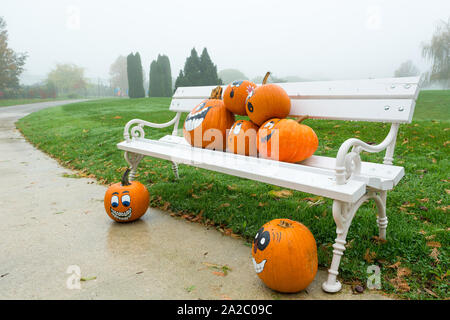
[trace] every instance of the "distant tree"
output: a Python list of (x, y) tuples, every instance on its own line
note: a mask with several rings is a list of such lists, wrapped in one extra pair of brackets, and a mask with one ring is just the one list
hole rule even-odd
[(422, 45), (422, 53), (423, 57), (431, 61), (432, 65), (431, 70), (426, 74), (430, 82), (435, 82), (442, 83), (445, 87), (450, 87), (450, 17), (447, 22), (443, 21), (440, 22), (435, 31), (430, 42)]
[(120, 88), (121, 90), (126, 91), (128, 88), (127, 62), (127, 58), (121, 55), (120, 55), (110, 67), (110, 69), (109, 73), (112, 87), (116, 88)]
[(150, 69), (149, 96), (156, 97), (170, 97), (172, 94), (172, 80), (170, 64), (169, 58), (165, 55), (158, 55), (158, 59), (151, 62)]
[(17, 90), (19, 87), (19, 78), (24, 69), (23, 68), (27, 55), (26, 53), (17, 53), (11, 49), (8, 45), (8, 33), (6, 29), (6, 23), (4, 19), (0, 16), (0, 90), (2, 93), (7, 90)]
[(47, 83), (49, 87), (55, 88), (58, 95), (63, 95), (75, 93), (81, 93), (86, 87), (86, 80), (84, 76), (84, 68), (78, 66), (74, 64), (57, 64), (55, 68), (48, 74), (47, 79)]
[(408, 60), (404, 62), (399, 66), (399, 68), (394, 72), (394, 76), (397, 77), (401, 77), (416, 76), (420, 74), (420, 72), (416, 66), (415, 66), (411, 60)]
[(220, 85), (222, 84), (222, 80), (218, 77), (217, 70), (217, 66), (213, 64), (213, 63), (208, 53), (206, 48), (204, 48), (200, 57), (200, 85)]
[(128, 84), (129, 90), (128, 94), (130, 98), (140, 98), (145, 97), (145, 90), (143, 84), (143, 74), (141, 60), (140, 55), (137, 51), (136, 54), (130, 53), (127, 57), (127, 68)]
[(180, 72), (178, 77), (175, 83), (175, 89), (180, 86), (191, 86), (212, 85), (223, 84), (217, 74), (217, 67), (213, 63), (209, 56), (206, 47), (203, 51), (201, 57), (199, 57), (197, 52), (194, 47), (191, 51), (191, 55), (187, 58), (184, 66), (184, 70)]
[(236, 80), (248, 80), (249, 78), (244, 74), (240, 71), (236, 69), (225, 69), (218, 72), (219, 79), (220, 78), (223, 82), (224, 84), (228, 84)]

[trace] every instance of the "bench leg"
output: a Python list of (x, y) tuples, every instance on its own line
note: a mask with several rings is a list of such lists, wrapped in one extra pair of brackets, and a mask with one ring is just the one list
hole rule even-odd
[(179, 178), (178, 166), (177, 163), (173, 162), (172, 163), (172, 169), (176, 180), (180, 179)]
[(131, 169), (129, 176), (129, 180), (132, 181), (134, 180), (136, 174), (137, 168), (144, 155), (129, 152), (125, 152), (124, 155), (125, 159), (129, 165)]
[(386, 209), (387, 191), (381, 191), (379, 196), (374, 196), (373, 198), (375, 201), (377, 205), (378, 212), (377, 219), (377, 223), (379, 230), (379, 238), (382, 239), (386, 240), (386, 231), (388, 223), (388, 221), (386, 213)]

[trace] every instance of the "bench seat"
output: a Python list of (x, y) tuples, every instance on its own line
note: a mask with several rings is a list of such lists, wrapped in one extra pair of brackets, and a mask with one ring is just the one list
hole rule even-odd
[(272, 184), (337, 200), (354, 203), (366, 193), (366, 186), (381, 190), (390, 190), (398, 183), (404, 174), (403, 167), (392, 166), (367, 162), (362, 162), (360, 175), (350, 180), (344, 185), (336, 185), (335, 180), (335, 165), (336, 159), (322, 156), (313, 156), (298, 164), (294, 164), (253, 157), (238, 155), (226, 152), (191, 147), (183, 137), (168, 135), (159, 140), (141, 139), (134, 139), (128, 142), (124, 141), (117, 145), (119, 149), (130, 152), (142, 154), (215, 171)]

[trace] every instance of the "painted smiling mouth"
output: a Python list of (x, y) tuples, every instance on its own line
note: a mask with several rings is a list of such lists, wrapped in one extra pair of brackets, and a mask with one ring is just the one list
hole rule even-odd
[(265, 264), (267, 260), (265, 259), (261, 262), (258, 264), (254, 258), (252, 258), (253, 263), (255, 271), (257, 274), (262, 272), (264, 269)]
[(197, 113), (193, 114), (189, 113), (185, 121), (185, 128), (187, 131), (191, 131), (201, 125), (208, 112), (211, 108), (212, 107), (208, 107)]
[(117, 219), (122, 220), (128, 220), (131, 216), (132, 210), (131, 206), (127, 211), (123, 212), (115, 211), (114, 209), (110, 208), (110, 211), (113, 216)]

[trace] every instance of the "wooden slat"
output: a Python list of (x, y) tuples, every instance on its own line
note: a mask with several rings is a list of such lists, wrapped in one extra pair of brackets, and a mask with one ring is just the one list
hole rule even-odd
[[(351, 99), (347, 100), (341, 99), (325, 99), (321, 100), (317, 99), (291, 99), (291, 116), (307, 115), (311, 118), (319, 119), (342, 120), (368, 121), (379, 122), (387, 122), (410, 123), (414, 112), (415, 101), (411, 99), (375, 99), (371, 100), (357, 99)], [(170, 111), (189, 112), (197, 105), (203, 101), (203, 99), (173, 99), (170, 106)]]
[[(367, 186), (380, 190), (391, 190), (401, 179), (404, 175), (404, 168), (399, 166), (386, 165), (377, 163), (367, 162), (361, 162), (361, 171), (359, 177), (354, 177), (354, 179), (358, 179), (367, 184)], [(335, 177), (335, 169), (336, 159), (331, 157), (317, 156), (313, 155), (299, 164), (308, 167), (319, 168), (327, 170), (326, 173), (331, 177)], [(190, 146), (183, 137), (167, 135), (158, 140), (169, 143)], [(278, 165), (287, 168), (295, 169), (297, 165), (283, 162)]]
[[(417, 99), (419, 77), (406, 77), (404, 78), (368, 79), (358, 80), (324, 81), (285, 83), (276, 83), (286, 91), (291, 98), (310, 99), (409, 99)], [(215, 86), (201, 86), (197, 87), (181, 87), (177, 89), (172, 98), (204, 99), (208, 97)], [(225, 84), (222, 88), (227, 88)]]
[(366, 191), (366, 186), (364, 182), (356, 180), (352, 180), (344, 185), (337, 185), (332, 177), (325, 173), (324, 169), (298, 165), (292, 167), (288, 164), (277, 161), (237, 155), (225, 152), (221, 152), (197, 148), (181, 144), (174, 145), (173, 143), (155, 140), (141, 139), (134, 139), (129, 142), (124, 141), (118, 144), (118, 148), (125, 151), (132, 152), (185, 164), (253, 180), (259, 181), (292, 189), (352, 203), (358, 200)]

